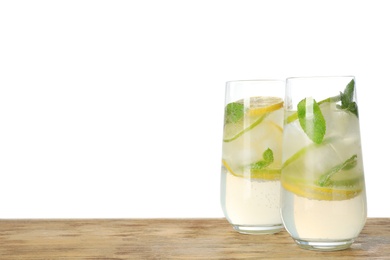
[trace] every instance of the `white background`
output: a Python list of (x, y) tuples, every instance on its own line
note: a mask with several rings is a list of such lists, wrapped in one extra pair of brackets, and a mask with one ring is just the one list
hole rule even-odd
[(388, 148), (390, 144), (388, 125), (389, 118), (390, 20), (387, 1), (345, 1), (341, 0), (313, 1), (248, 1), (242, 0), (150, 1), (0, 1), (0, 218), (15, 218), (122, 217), (127, 218), (150, 217), (223, 217), (219, 199), (221, 145), (225, 82), (231, 80), (326, 75), (355, 75), (357, 83), (367, 189), (369, 217), (390, 217), (390, 177)]

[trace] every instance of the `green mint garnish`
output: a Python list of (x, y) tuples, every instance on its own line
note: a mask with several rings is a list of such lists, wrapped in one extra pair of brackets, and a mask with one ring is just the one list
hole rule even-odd
[(353, 101), (355, 85), (353, 78), (346, 87), (343, 93), (340, 93), (341, 105), (338, 106), (339, 108), (347, 110), (353, 113), (354, 114), (358, 117), (358, 111), (356, 102)]
[(326, 130), (326, 123), (324, 117), (318, 104), (314, 99), (310, 98), (311, 99), (305, 98), (299, 102), (297, 107), (297, 111), (299, 122), (302, 128), (306, 134), (314, 143), (319, 144), (321, 143), (324, 137)]
[(244, 105), (240, 103), (233, 102), (228, 104), (225, 109), (225, 124), (230, 123), (235, 123), (239, 121), (244, 115)]
[(356, 154), (351, 157), (352, 158), (347, 159), (344, 163), (338, 165), (332, 168), (327, 172), (320, 176), (320, 177), (317, 183), (318, 183), (318, 185), (322, 187), (326, 186), (330, 186), (332, 183), (332, 181), (330, 180), (333, 175), (342, 170), (347, 170), (351, 169), (357, 165), (357, 156)]
[[(322, 100), (318, 102), (318, 105), (320, 105), (327, 102), (337, 102), (341, 101), (341, 105), (337, 105), (338, 109), (343, 109), (351, 112), (357, 116), (358, 116), (358, 111), (356, 102), (353, 101), (353, 97), (355, 86), (355, 81), (352, 79), (348, 84), (345, 89), (344, 92), (340, 92), (340, 95), (339, 95)], [(290, 123), (297, 119), (298, 117), (297, 113), (293, 113), (287, 117), (287, 123)]]
[(263, 169), (270, 165), (274, 161), (273, 152), (269, 147), (268, 149), (264, 151), (263, 156), (263, 160), (261, 160), (257, 162), (250, 165), (250, 168), (253, 170), (258, 170)]

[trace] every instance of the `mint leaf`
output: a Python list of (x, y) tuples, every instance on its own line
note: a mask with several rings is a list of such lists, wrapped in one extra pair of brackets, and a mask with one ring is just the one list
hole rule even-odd
[(333, 175), (342, 170), (348, 170), (354, 168), (357, 164), (357, 156), (356, 154), (351, 157), (352, 158), (347, 159), (344, 163), (338, 165), (332, 168), (327, 172), (320, 176), (320, 177), (317, 183), (318, 183), (318, 185), (322, 187), (324, 186), (328, 186), (332, 184), (331, 180), (330, 180)]
[(250, 165), (250, 168), (254, 170), (259, 170), (264, 168), (268, 166), (273, 163), (274, 159), (273, 155), (273, 151), (269, 148), (263, 153), (263, 160), (261, 160), (257, 162)]
[(342, 106), (347, 105), (351, 102), (352, 102), (353, 98), (354, 90), (354, 80), (352, 79), (347, 85), (343, 93), (341, 93), (341, 98)]
[(263, 154), (263, 157), (266, 162), (268, 162), (272, 163), (274, 161), (273, 152), (269, 147)]
[(343, 92), (340, 93), (341, 105), (338, 106), (339, 108), (350, 111), (358, 117), (358, 111), (356, 102), (353, 101), (354, 94), (355, 88), (355, 81), (352, 79), (348, 84)]
[(244, 115), (244, 105), (240, 103), (233, 102), (228, 104), (225, 109), (225, 124), (230, 123), (235, 123), (239, 121)]
[(313, 98), (305, 98), (298, 103), (297, 111), (299, 122), (302, 128), (308, 137), (315, 143), (320, 144), (324, 137), (326, 130), (326, 123), (324, 117), (318, 104)]

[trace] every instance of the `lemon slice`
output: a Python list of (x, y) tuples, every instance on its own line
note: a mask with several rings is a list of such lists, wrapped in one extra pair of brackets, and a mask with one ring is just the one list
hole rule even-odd
[(279, 168), (268, 168), (259, 170), (251, 169), (246, 169), (246, 171), (237, 172), (233, 171), (226, 161), (227, 160), (222, 160), (222, 163), (227, 170), (233, 175), (237, 177), (250, 177), (251, 179), (272, 180), (278, 180), (280, 179), (281, 169)]
[(248, 110), (247, 113), (248, 116), (256, 116), (260, 115), (277, 110), (283, 107), (283, 101), (281, 98), (275, 97), (252, 97), (250, 100), (250, 105)]
[[(302, 181), (290, 180), (286, 181), (285, 175), (282, 178), (282, 184), (283, 188), (299, 196), (311, 199), (320, 200), (346, 200), (354, 197), (358, 195), (362, 191), (361, 187), (348, 188), (348, 186), (343, 186), (339, 187), (335, 186), (331, 187), (321, 187), (314, 184), (306, 183)], [(354, 182), (359, 183), (358, 179)]]
[(224, 134), (223, 141), (228, 142), (232, 141), (236, 139), (246, 132), (250, 130), (259, 124), (272, 112), (281, 109), (283, 106), (283, 99), (276, 97), (252, 97), (249, 99), (242, 99), (236, 102), (244, 105), (245, 110), (244, 114), (242, 118), (236, 122), (232, 123), (227, 123), (224, 127)]

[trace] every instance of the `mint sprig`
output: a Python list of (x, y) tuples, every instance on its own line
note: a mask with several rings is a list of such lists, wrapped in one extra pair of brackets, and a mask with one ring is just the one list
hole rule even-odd
[(342, 170), (347, 170), (351, 169), (357, 165), (357, 155), (355, 154), (344, 162), (332, 168), (328, 171), (322, 175), (320, 177), (317, 183), (318, 183), (318, 185), (322, 187), (326, 186), (330, 186), (332, 184), (331, 177)]
[(263, 160), (261, 160), (255, 163), (250, 164), (250, 169), (255, 170), (260, 170), (265, 168), (271, 164), (272, 164), (274, 160), (273, 151), (269, 148), (265, 150), (263, 154)]
[(239, 121), (244, 115), (244, 105), (240, 103), (233, 102), (228, 104), (225, 109), (225, 124), (231, 123), (235, 123)]
[(338, 105), (338, 109), (339, 108), (350, 111), (358, 117), (358, 111), (356, 102), (354, 101), (355, 81), (352, 79), (348, 84), (345, 89), (344, 92), (340, 92), (340, 95), (341, 105)]
[(314, 143), (319, 144), (322, 142), (326, 132), (326, 123), (324, 117), (318, 104), (313, 98), (305, 98), (299, 102), (297, 107), (297, 111), (299, 122), (302, 128), (306, 134)]

